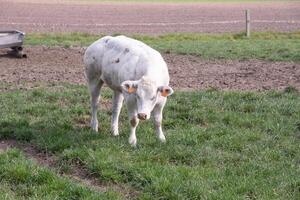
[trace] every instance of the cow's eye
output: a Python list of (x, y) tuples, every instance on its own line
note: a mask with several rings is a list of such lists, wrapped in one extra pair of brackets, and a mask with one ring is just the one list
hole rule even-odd
[(151, 99), (152, 101), (155, 100), (155, 96), (154, 95)]

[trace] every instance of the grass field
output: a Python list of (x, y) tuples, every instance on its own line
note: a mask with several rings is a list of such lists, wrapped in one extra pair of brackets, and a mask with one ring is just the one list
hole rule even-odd
[[(129, 129), (126, 108), (123, 108), (120, 118), (120, 136), (114, 137), (110, 135), (111, 103), (112, 92), (107, 89), (102, 93), (101, 109), (99, 113), (100, 133), (96, 135), (89, 127), (89, 95), (85, 86), (65, 84), (51, 84), (41, 83), (41, 88), (28, 90), (11, 90), (0, 93), (0, 139), (14, 139), (21, 143), (34, 145), (36, 149), (55, 155), (57, 159), (55, 168), (44, 167), (27, 158), (20, 149), (11, 149), (0, 153), (0, 199), (125, 199), (127, 194), (113, 187), (104, 193), (60, 174), (70, 174), (74, 166), (83, 168), (105, 185), (117, 185), (127, 188), (135, 194), (130, 198), (141, 199), (292, 199), (299, 199), (300, 195), (300, 93), (290, 86), (285, 91), (251, 92), (241, 92), (219, 91), (212, 89), (204, 91), (177, 91), (170, 97), (165, 109), (163, 125), (167, 140), (166, 144), (158, 143), (151, 121), (140, 123), (137, 131), (138, 147), (133, 149), (128, 143)], [(295, 33), (253, 33), (252, 38), (248, 39), (241, 34), (206, 35), (202, 34), (173, 34), (158, 36), (135, 35), (134, 37), (163, 52), (198, 55), (205, 59), (258, 59), (274, 61), (300, 61), (300, 32)], [(40, 45), (69, 47), (74, 46), (87, 46), (102, 36), (79, 33), (68, 34), (27, 34), (26, 45)], [(0, 82), (1, 87), (6, 85)]]
[(96, 192), (82, 185), (77, 184), (65, 178), (60, 177), (52, 170), (40, 166), (24, 157), (24, 155), (18, 149), (10, 149), (4, 153), (0, 153), (0, 199), (5, 200), (34, 199), (39, 200), (67, 199), (65, 200), (76, 199), (121, 199), (120, 195), (113, 191), (109, 191), (105, 193)]
[[(5, 139), (9, 138), (33, 144), (38, 148), (55, 154), (59, 159), (60, 171), (68, 172), (70, 166), (78, 163), (96, 177), (105, 183), (116, 183), (125, 185), (137, 191), (137, 199), (300, 199), (300, 94), (291, 87), (282, 92), (271, 91), (263, 93), (241, 92), (225, 92), (213, 90), (188, 92), (177, 91), (170, 97), (165, 109), (163, 125), (167, 140), (166, 144), (159, 143), (155, 136), (151, 121), (141, 123), (137, 130), (138, 148), (133, 148), (127, 143), (129, 128), (127, 119), (126, 109), (122, 110), (120, 121), (120, 137), (110, 136), (110, 118), (111, 112), (108, 102), (113, 94), (108, 90), (104, 90), (102, 97), (102, 111), (99, 116), (101, 126), (100, 133), (96, 134), (89, 129), (89, 97), (86, 87), (64, 84), (60, 84), (27, 91), (8, 91), (0, 94), (0, 138)], [(110, 199), (123, 198), (122, 192), (118, 191), (99, 193), (74, 183), (69, 179), (59, 177), (57, 172), (42, 168), (29, 161), (17, 149), (0, 154), (0, 199)]]
[[(200, 56), (205, 59), (257, 59), (275, 61), (300, 61), (300, 32), (296, 32), (292, 33), (253, 33), (251, 39), (246, 38), (243, 34), (209, 34), (172, 34), (157, 36), (133, 35), (133, 37), (142, 41), (156, 49), (162, 52), (171, 52), (181, 54), (190, 54)], [(104, 35), (94, 35), (83, 33), (53, 34), (34, 34), (32, 33), (27, 35), (25, 42), (28, 45), (64, 46), (64, 47), (77, 46), (87, 46)]]

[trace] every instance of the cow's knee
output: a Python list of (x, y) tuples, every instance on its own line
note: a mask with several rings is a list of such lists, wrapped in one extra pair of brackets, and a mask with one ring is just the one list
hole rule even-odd
[(139, 122), (138, 118), (135, 116), (130, 119), (131, 130), (129, 139), (129, 143), (130, 145), (135, 147), (137, 143), (136, 132), (136, 128)]
[(130, 121), (131, 128), (132, 127), (136, 127), (138, 123), (138, 119), (135, 117), (133, 117)]

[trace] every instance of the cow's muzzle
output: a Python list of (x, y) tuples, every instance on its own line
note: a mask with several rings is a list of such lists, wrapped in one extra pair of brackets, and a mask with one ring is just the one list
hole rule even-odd
[(147, 118), (147, 114), (143, 113), (138, 113), (138, 119), (142, 120), (146, 120)]

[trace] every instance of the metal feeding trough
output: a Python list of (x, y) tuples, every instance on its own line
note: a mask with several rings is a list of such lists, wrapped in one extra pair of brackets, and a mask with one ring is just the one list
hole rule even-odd
[(23, 53), (23, 46), (22, 48), (24, 37), (25, 37), (25, 33), (16, 30), (12, 30), (10, 31), (0, 31), (0, 48), (11, 48), (12, 50), (8, 52), (10, 54), (15, 56), (19, 58), (23, 58), (27, 57), (26, 54)]

